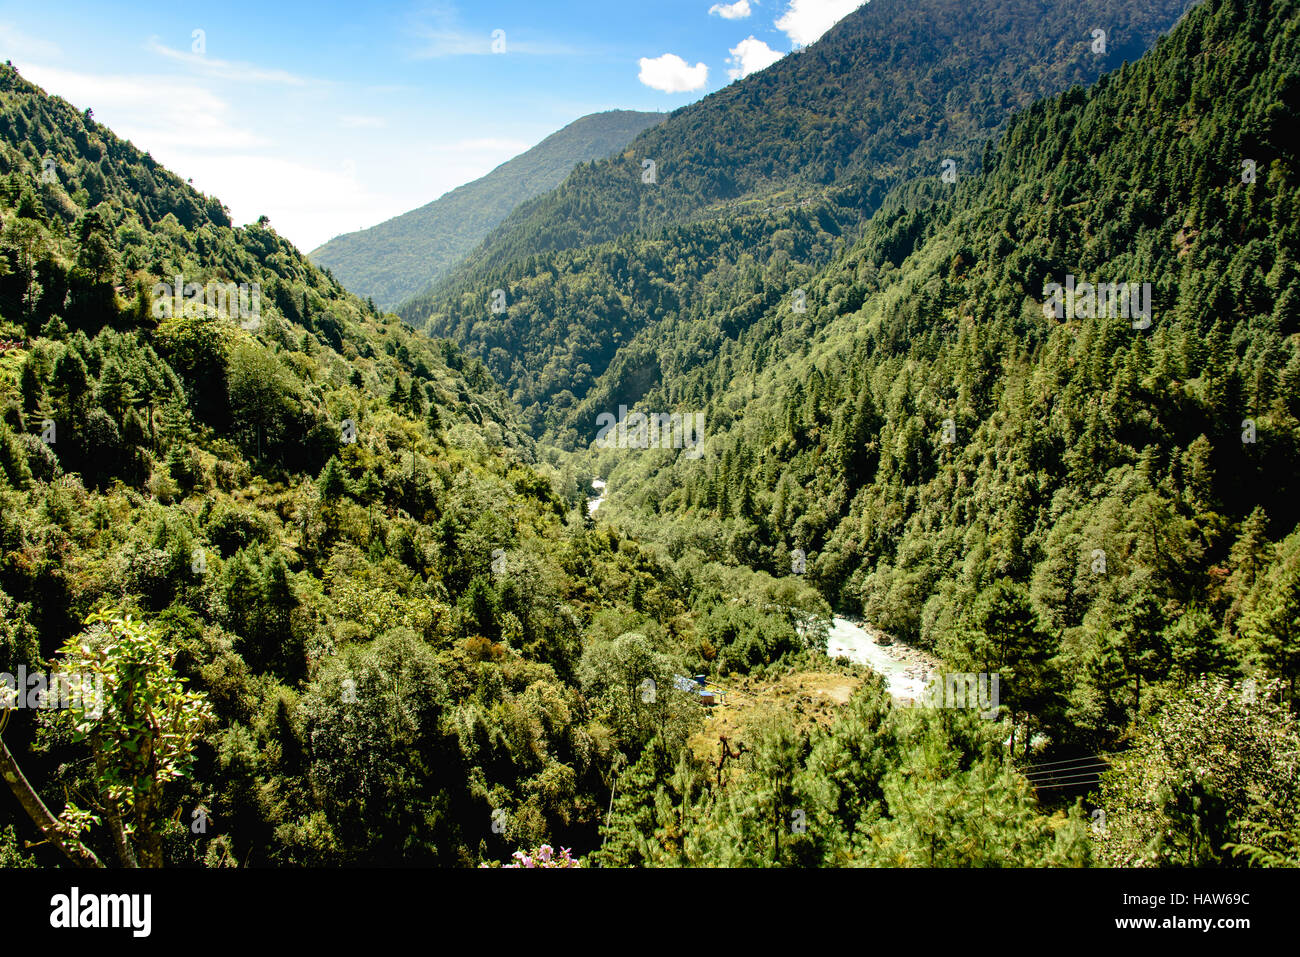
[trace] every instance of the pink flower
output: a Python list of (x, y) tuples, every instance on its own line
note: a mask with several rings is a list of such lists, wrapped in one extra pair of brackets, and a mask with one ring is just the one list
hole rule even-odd
[[(512, 854), (513, 862), (501, 866), (514, 869), (525, 868), (578, 868), (582, 866), (581, 862), (572, 858), (570, 848), (561, 848), (560, 854), (556, 855), (554, 848), (548, 844), (543, 844), (534, 851), (517, 850)], [(485, 863), (479, 866), (490, 866)]]

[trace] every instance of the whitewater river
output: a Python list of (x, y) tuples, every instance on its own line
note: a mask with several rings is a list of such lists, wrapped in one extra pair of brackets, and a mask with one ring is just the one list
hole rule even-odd
[(831, 657), (843, 657), (868, 667), (885, 678), (891, 695), (896, 699), (919, 700), (927, 682), (927, 676), (939, 670), (939, 662), (923, 653), (899, 644), (883, 645), (878, 642), (873, 632), (846, 618), (835, 616), (832, 621), (827, 644), (827, 654)]
[[(887, 645), (878, 642), (874, 632), (847, 618), (835, 616), (828, 636), (827, 653), (830, 657), (843, 657), (869, 668), (885, 677), (890, 694), (896, 699), (918, 700), (927, 682), (928, 676), (940, 668), (938, 661), (921, 652), (896, 643)], [(587, 500), (588, 513), (593, 516), (605, 499), (606, 482), (596, 477), (591, 483), (599, 495)]]
[(592, 485), (598, 493), (597, 497), (588, 499), (587, 504), (589, 515), (593, 515), (600, 506), (605, 500), (605, 494), (606, 484), (604, 480), (595, 477), (592, 481)]

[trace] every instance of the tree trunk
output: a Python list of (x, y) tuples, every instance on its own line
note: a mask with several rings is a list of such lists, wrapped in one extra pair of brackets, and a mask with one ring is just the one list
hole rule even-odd
[(774, 851), (773, 866), (779, 865), (779, 839), (781, 823), (781, 809), (779, 803), (774, 800)]
[[(122, 866), (128, 868), (137, 868), (138, 864), (127, 837), (116, 800), (105, 794), (104, 799), (105, 816)], [(92, 740), (92, 747), (95, 753), (95, 760), (97, 775), (101, 781), (105, 778), (106, 762), (97, 735)]]
[(102, 863), (92, 851), (79, 841), (65, 836), (59, 829), (59, 823), (27, 780), (4, 741), (0, 738), (0, 773), (30, 818), (52, 843), (56, 846), (76, 865), (82, 867), (103, 867)]

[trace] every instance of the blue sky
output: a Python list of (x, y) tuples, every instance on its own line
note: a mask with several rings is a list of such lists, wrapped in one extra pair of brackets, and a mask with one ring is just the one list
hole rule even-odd
[(767, 65), (799, 43), (810, 43), (864, 0), (608, 0), (332, 3), (235, 2), (221, 5), (147, 0), (111, 3), (1, 1), (0, 58), (11, 60), (25, 77), (82, 108), (202, 190), (222, 198), (239, 224), (267, 214), (277, 230), (307, 252), (336, 234), (369, 226), (415, 207), (483, 174), (580, 116), (607, 109), (673, 110)]

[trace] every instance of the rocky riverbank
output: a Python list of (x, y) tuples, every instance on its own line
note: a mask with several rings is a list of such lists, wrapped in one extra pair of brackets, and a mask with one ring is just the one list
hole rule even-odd
[(890, 639), (867, 622), (855, 618), (836, 616), (833, 620), (827, 646), (827, 654), (832, 657), (844, 657), (870, 668), (886, 678), (890, 692), (897, 700), (919, 700), (931, 676), (942, 670), (942, 663), (934, 655)]

